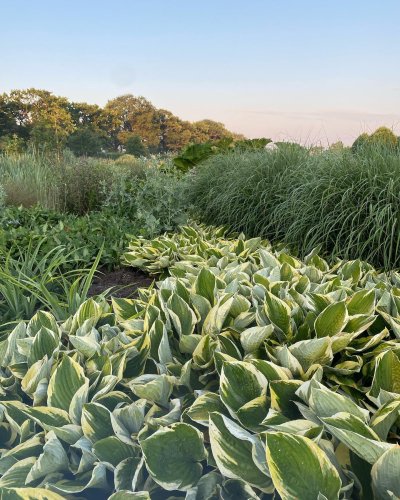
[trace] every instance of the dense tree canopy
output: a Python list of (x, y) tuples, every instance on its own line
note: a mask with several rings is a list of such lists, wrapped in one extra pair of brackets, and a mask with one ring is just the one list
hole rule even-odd
[(67, 98), (56, 96), (47, 90), (32, 89), (16, 90), (0, 95), (0, 149), (7, 150), (22, 149), (29, 144), (41, 149), (60, 150), (67, 146), (78, 155), (94, 155), (104, 151), (126, 151), (134, 149), (137, 154), (177, 151), (190, 143), (197, 143), (228, 138), (241, 138), (241, 136), (228, 131), (222, 123), (209, 120), (204, 120), (192, 123), (182, 120), (169, 111), (157, 108), (143, 96), (123, 95), (111, 100), (102, 108), (94, 104), (71, 102)]

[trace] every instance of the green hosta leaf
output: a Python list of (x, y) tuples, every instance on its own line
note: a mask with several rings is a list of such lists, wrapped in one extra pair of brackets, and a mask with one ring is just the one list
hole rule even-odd
[(350, 315), (357, 315), (361, 314), (368, 315), (372, 315), (374, 311), (375, 307), (375, 289), (369, 290), (361, 290), (353, 294), (347, 304), (347, 308)]
[(280, 432), (267, 434), (267, 460), (274, 486), (283, 500), (295, 499), (300, 500), (320, 499), (320, 495), (329, 500), (338, 500), (341, 483), (338, 472), (329, 460), (326, 454), (312, 441), (306, 437)]
[(201, 477), (203, 468), (200, 462), (206, 459), (206, 452), (204, 447), (202, 434), (195, 428), (190, 425), (182, 423), (177, 423), (168, 428), (163, 428), (157, 431), (149, 437), (141, 442), (141, 446), (145, 457), (146, 465), (152, 478), (166, 490), (181, 490), (186, 491), (197, 483)]
[(329, 337), (325, 337), (320, 339), (315, 339), (300, 341), (290, 346), (289, 349), (290, 353), (299, 361), (304, 372), (305, 372), (314, 364), (318, 364), (322, 365), (329, 364), (333, 360), (333, 355), (331, 345), (331, 341)]
[(396, 445), (380, 441), (379, 436), (360, 419), (348, 413), (337, 413), (335, 416), (322, 419), (329, 432), (347, 446), (351, 450), (365, 461), (372, 464), (376, 462), (383, 453)]
[(398, 498), (400, 497), (400, 477), (399, 473), (400, 467), (400, 447), (398, 446), (392, 448), (384, 453), (374, 464), (371, 472), (373, 488), (376, 499), (380, 500)]
[(340, 412), (345, 412), (357, 417), (366, 422), (369, 420), (369, 412), (366, 410), (361, 408), (357, 405), (349, 398), (324, 388), (323, 390), (316, 388), (311, 388), (310, 406), (319, 418), (330, 417)]
[(0, 488), (1, 500), (63, 500), (63, 497), (54, 492), (41, 488)]
[(59, 328), (56, 320), (54, 316), (48, 312), (43, 311), (39, 310), (30, 320), (27, 325), (27, 335), (33, 337), (39, 332), (41, 328), (45, 328), (57, 333), (59, 336)]
[(223, 413), (227, 411), (221, 400), (219, 395), (211, 392), (207, 392), (200, 395), (194, 402), (187, 411), (187, 415), (194, 421), (203, 425), (208, 426), (209, 424), (209, 415), (214, 412)]
[(164, 406), (168, 406), (168, 401), (173, 389), (173, 384), (170, 377), (166, 375), (143, 375), (136, 378), (130, 383), (130, 387), (133, 393), (140, 398), (146, 399), (150, 401)]
[(42, 454), (38, 458), (32, 467), (26, 479), (26, 485), (38, 479), (42, 478), (51, 473), (68, 471), (69, 465), (68, 457), (62, 445), (53, 432), (50, 432), (46, 437), (47, 441), (44, 445)]
[(47, 328), (43, 327), (37, 332), (34, 338), (30, 351), (28, 359), (29, 364), (31, 365), (42, 359), (46, 356), (49, 358), (58, 350), (59, 344), (59, 339), (58, 332), (55, 333)]
[(111, 423), (111, 419), (109, 410), (103, 406), (97, 403), (88, 403), (83, 406), (82, 417), (82, 429), (84, 434), (90, 441), (95, 442), (105, 438), (113, 434), (113, 429)]
[(36, 461), (36, 457), (28, 457), (17, 462), (13, 465), (4, 473), (0, 479), (0, 492), (1, 488), (5, 488), (18, 487), (22, 485), (25, 485), (26, 479), (32, 467)]
[(67, 412), (75, 394), (85, 382), (85, 378), (83, 369), (78, 363), (68, 356), (64, 356), (61, 362), (53, 374), (50, 380), (48, 390), (48, 405), (66, 410)]
[(93, 447), (93, 451), (96, 456), (100, 461), (110, 463), (114, 466), (116, 466), (122, 461), (128, 458), (136, 457), (137, 453), (137, 448), (131, 445), (125, 443), (121, 441), (115, 436), (110, 436), (97, 441), (96, 442)]
[(207, 299), (209, 303), (213, 306), (215, 299), (216, 281), (215, 276), (208, 268), (203, 267), (197, 277), (195, 284), (195, 289), (197, 294)]
[(149, 492), (145, 491), (135, 492), (127, 490), (122, 490), (112, 494), (109, 498), (109, 500), (130, 500), (128, 499), (137, 500), (151, 500), (151, 498)]
[(268, 383), (264, 376), (252, 365), (244, 362), (236, 361), (237, 362), (224, 363), (220, 379), (220, 393), (221, 399), (233, 416), (240, 408), (247, 403), (262, 395), (266, 390)]
[(119, 463), (116, 467), (114, 471), (114, 479), (115, 487), (117, 491), (122, 490), (135, 490), (137, 485), (139, 476), (142, 468), (144, 464), (144, 460), (143, 456), (139, 457), (132, 457), (124, 460)]
[(120, 298), (112, 297), (112, 304), (113, 310), (116, 316), (118, 321), (122, 322), (123, 321), (129, 320), (136, 317), (138, 313), (137, 302), (135, 299)]
[(240, 341), (245, 352), (250, 353), (255, 351), (261, 346), (265, 339), (266, 339), (272, 335), (274, 329), (272, 325), (261, 327), (254, 327), (247, 329), (241, 333), (240, 337)]
[(179, 335), (183, 335), (184, 336), (192, 334), (197, 320), (195, 313), (181, 297), (175, 293), (173, 293), (168, 301), (168, 311), (174, 326)]
[(266, 300), (265, 307), (265, 312), (268, 318), (271, 322), (274, 325), (284, 334), (289, 337), (292, 331), (291, 326), (291, 310), (287, 303), (277, 297), (271, 293), (267, 291), (265, 299)]
[(213, 335), (219, 334), (222, 329), (223, 325), (227, 318), (230, 312), (233, 302), (233, 297), (228, 298), (224, 298), (219, 300), (217, 304), (210, 310), (204, 321), (202, 330), (203, 336), (208, 334)]
[(214, 413), (210, 415), (209, 431), (211, 447), (213, 455), (219, 469), (224, 476), (235, 479), (239, 479), (266, 492), (273, 492), (272, 484), (265, 461), (265, 452), (264, 447), (260, 439), (256, 436), (243, 429), (228, 418), (218, 413)]
[(111, 414), (111, 423), (116, 436), (125, 443), (132, 444), (133, 440), (132, 436), (137, 435), (144, 423), (145, 415), (146, 400), (139, 400), (131, 404), (117, 408)]
[(46, 429), (50, 426), (60, 427), (66, 425), (71, 424), (71, 419), (70, 421), (69, 415), (66, 411), (58, 408), (46, 407), (29, 407), (27, 406), (24, 411), (25, 414), (32, 419), (41, 426)]
[(327, 307), (320, 313), (315, 321), (315, 325), (314, 325), (317, 337), (333, 336), (343, 331), (348, 319), (348, 316), (346, 306), (344, 302), (338, 302), (332, 304)]
[(378, 397), (380, 390), (383, 390), (400, 394), (400, 361), (396, 354), (392, 351), (389, 350), (377, 356), (375, 367), (375, 371), (372, 386), (370, 392), (371, 396)]
[(65, 479), (52, 483), (52, 488), (61, 493), (74, 494), (80, 493), (90, 488), (97, 489), (98, 491), (110, 489), (107, 481), (105, 464), (99, 463), (94, 466), (93, 470), (90, 470), (82, 474), (76, 476), (72, 479)]
[(42, 453), (43, 449), (43, 434), (37, 435), (13, 447), (11, 450), (3, 452), (3, 453), (0, 459), (0, 474), (4, 474), (12, 465), (23, 459), (31, 457), (38, 457)]
[(396, 400), (387, 403), (383, 406), (375, 413), (371, 419), (370, 425), (373, 430), (382, 440), (386, 440), (389, 432), (391, 428), (400, 416), (400, 400)]

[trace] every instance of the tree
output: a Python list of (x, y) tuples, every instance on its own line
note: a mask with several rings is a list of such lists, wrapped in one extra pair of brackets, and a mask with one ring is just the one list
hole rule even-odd
[(151, 103), (142, 96), (136, 97), (130, 94), (121, 96), (109, 101), (105, 107), (106, 112), (110, 113), (118, 123), (119, 129), (117, 136), (119, 142), (119, 146), (122, 146), (131, 134), (138, 135), (146, 145), (148, 149), (157, 151), (159, 144), (160, 137), (159, 128), (157, 122), (157, 110)]
[(200, 142), (213, 141), (228, 138), (243, 139), (244, 137), (239, 134), (235, 134), (227, 130), (225, 126), (222, 123), (207, 119), (206, 119), (192, 123), (194, 132), (192, 140), (194, 142)]
[(145, 156), (147, 151), (140, 137), (140, 136), (132, 134), (125, 139), (124, 146), (126, 153), (129, 154), (136, 156), (136, 157)]
[(193, 134), (193, 126), (188, 122), (180, 119), (167, 110), (160, 109), (158, 112), (158, 121), (160, 133), (159, 150), (160, 152), (179, 151), (191, 141)]
[(102, 149), (103, 143), (103, 138), (101, 134), (95, 130), (90, 126), (90, 125), (86, 125), (75, 130), (68, 138), (67, 142), (67, 146), (75, 155), (80, 156), (96, 156), (100, 154)]
[(397, 147), (397, 136), (393, 132), (393, 131), (386, 127), (380, 127), (369, 137), (369, 141), (371, 145), (375, 145), (388, 148), (393, 149)]

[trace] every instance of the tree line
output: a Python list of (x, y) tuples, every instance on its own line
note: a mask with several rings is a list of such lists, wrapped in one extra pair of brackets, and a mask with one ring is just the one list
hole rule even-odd
[(188, 144), (227, 139), (239, 139), (243, 137), (228, 130), (222, 123), (206, 119), (194, 122), (184, 121), (168, 110), (156, 108), (151, 102), (142, 96), (124, 95), (109, 100), (103, 108), (97, 105), (83, 102), (74, 102), (45, 90), (31, 88), (24, 90), (15, 90), (0, 95), (0, 151), (9, 152), (19, 152), (31, 146), (39, 150), (53, 150), (60, 151), (67, 147), (78, 155), (96, 155), (123, 151), (137, 156), (149, 153), (163, 153), (180, 150)]

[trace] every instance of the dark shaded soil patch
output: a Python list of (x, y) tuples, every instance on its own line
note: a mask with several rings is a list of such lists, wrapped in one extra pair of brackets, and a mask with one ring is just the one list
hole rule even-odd
[(150, 286), (154, 279), (141, 271), (130, 268), (122, 268), (113, 271), (99, 270), (99, 274), (94, 280), (89, 292), (89, 296), (97, 295), (112, 287), (118, 287), (110, 294), (115, 297), (132, 297), (136, 295), (136, 289)]

